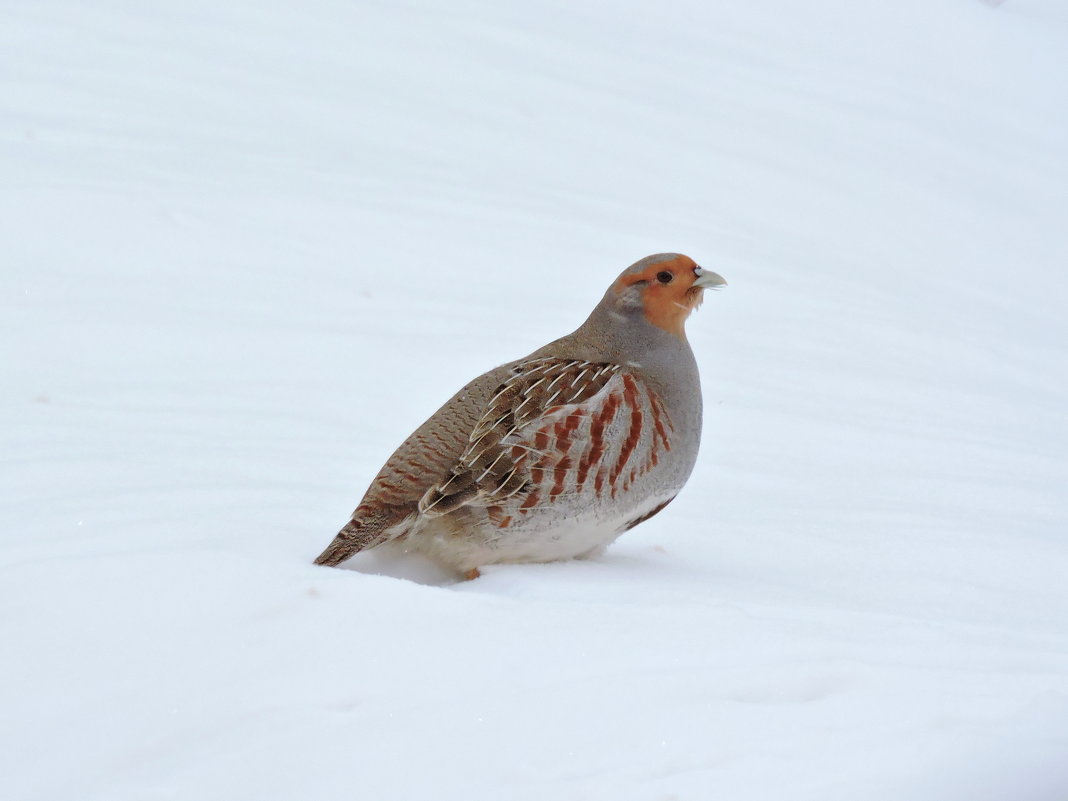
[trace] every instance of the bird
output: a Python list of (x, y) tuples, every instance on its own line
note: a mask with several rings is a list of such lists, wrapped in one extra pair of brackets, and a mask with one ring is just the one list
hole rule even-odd
[(479, 577), (481, 568), (498, 563), (538, 563), (596, 556), (620, 535), (662, 511), (679, 493), (695, 466), (701, 437), (702, 401), (698, 367), (684, 328), (687, 318), (701, 304), (705, 290), (725, 287), (724, 278), (678, 252), (647, 256), (623, 270), (583, 324), (574, 331), (517, 360), (498, 366), (465, 385), (400, 445), (377, 474), (350, 518), (314, 563), (335, 567), (357, 553), (389, 542), (418, 553), (470, 580)]

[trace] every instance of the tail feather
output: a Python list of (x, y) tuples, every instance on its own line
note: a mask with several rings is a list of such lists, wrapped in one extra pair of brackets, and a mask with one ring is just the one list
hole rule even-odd
[(336, 566), (357, 553), (372, 545), (377, 544), (380, 532), (374, 527), (365, 525), (364, 521), (356, 520), (350, 520), (339, 532), (330, 544), (315, 560), (315, 565)]

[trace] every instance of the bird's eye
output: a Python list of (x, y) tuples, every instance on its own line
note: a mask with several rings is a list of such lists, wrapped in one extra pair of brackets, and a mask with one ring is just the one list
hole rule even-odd
[(662, 284), (667, 284), (671, 282), (674, 278), (674, 274), (668, 271), (661, 271), (656, 275), (657, 280)]

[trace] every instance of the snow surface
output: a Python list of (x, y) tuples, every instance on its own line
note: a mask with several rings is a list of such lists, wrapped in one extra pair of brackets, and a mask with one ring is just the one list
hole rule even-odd
[[(0, 30), (0, 240), (2, 249), (0, 485), (0, 771), (5, 799), (502, 799), (1063, 801), (1068, 795), (1068, 13), (1060, 0), (814, 0), (810, 2), (431, 2), (42, 0), (4, 5)], [(704, 449), (690, 484), (673, 506), (594, 561), (493, 568), (463, 584), (312, 566), (390, 450), (464, 381), (576, 327), (622, 267), (651, 252), (686, 252), (730, 281), (689, 323), (707, 401)]]

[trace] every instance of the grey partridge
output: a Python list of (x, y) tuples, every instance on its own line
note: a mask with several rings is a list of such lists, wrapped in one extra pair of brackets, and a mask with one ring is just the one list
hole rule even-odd
[(701, 435), (702, 401), (697, 365), (684, 331), (684, 322), (701, 301), (704, 289), (725, 286), (724, 279), (679, 253), (648, 256), (622, 271), (583, 325), (571, 333), (518, 360), (493, 369), (464, 386), (398, 448), (377, 475), (350, 519), (315, 562), (335, 566), (360, 551), (390, 541), (428, 556), (448, 568), (475, 578), (479, 567), (494, 563), (545, 562), (596, 554), (624, 532), (660, 512), (681, 490), (695, 465)]

